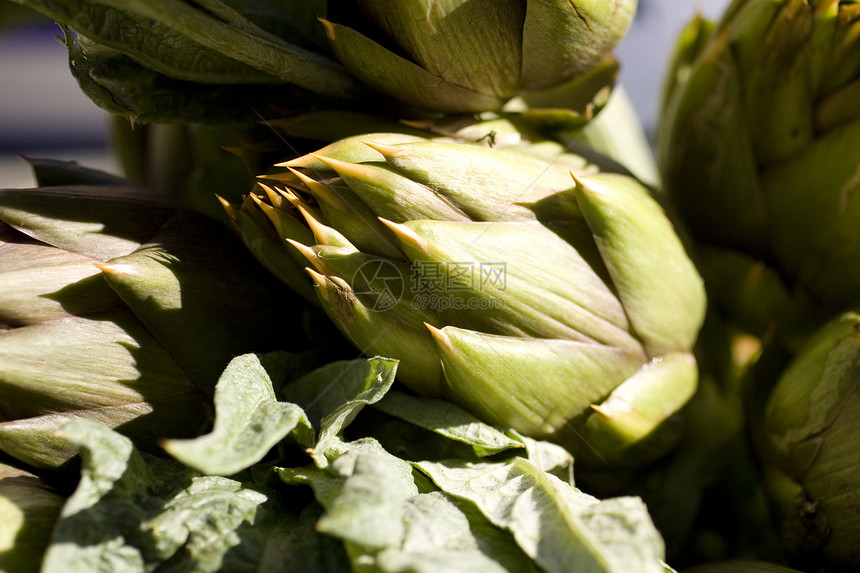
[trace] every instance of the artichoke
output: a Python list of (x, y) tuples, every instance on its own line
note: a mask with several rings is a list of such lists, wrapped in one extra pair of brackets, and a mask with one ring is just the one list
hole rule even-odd
[(630, 26), (637, 0), (585, 1), (468, 0), (414, 1), (282, 0), (278, 2), (223, 2), (189, 3), (182, 0), (80, 0), (69, 4), (47, 0), (15, 0), (62, 23), (72, 71), (84, 92), (104, 110), (145, 122), (216, 122), (246, 120), (275, 109), (373, 109), (386, 114), (397, 108), (400, 115), (445, 112), (471, 112), (497, 109), (516, 96), (525, 96), (534, 106), (586, 110), (588, 104), (614, 82), (617, 65), (610, 54)]
[(238, 353), (303, 344), (301, 305), (268, 305), (282, 287), (255, 262), (243, 260), (243, 249), (228, 228), (203, 216), (180, 211), (152, 199), (152, 194), (110, 176), (41, 161), (35, 168), (43, 180), (60, 178), (70, 184), (30, 189), (0, 191), (0, 450), (35, 467), (59, 467), (73, 456), (76, 451), (54, 433), (72, 418), (91, 418), (133, 437), (145, 448), (154, 450), (162, 437), (188, 437), (198, 434), (211, 421), (213, 388), (225, 365)]
[(625, 465), (642, 464), (670, 448), (673, 438), (668, 423), (696, 389), (697, 371), (691, 350), (703, 318), (705, 300), (701, 281), (664, 211), (635, 178), (603, 171), (570, 152), (549, 160), (530, 147), (493, 148), (472, 144), (435, 141), (397, 133), (376, 133), (340, 140), (314, 153), (286, 162), (288, 173), (267, 176), (273, 181), (246, 197), (240, 207), (224, 203), (239, 232), (261, 261), (300, 292), (316, 298), (340, 330), (363, 352), (398, 358), (398, 379), (418, 394), (452, 400), (487, 421), (560, 442), (587, 461)]
[(613, 0), (609, 2), (493, 0), (447, 0), (443, 2), (426, 0), (332, 0), (327, 3), (327, 18), (322, 20), (336, 55), (351, 73), (375, 89), (418, 108), (451, 112), (471, 112), (498, 109), (516, 95), (575, 88), (585, 75), (600, 67), (627, 31), (636, 9), (637, 0)]
[(860, 566), (860, 549), (857, 544), (860, 533), (860, 452), (860, 314), (848, 312), (833, 319), (813, 336), (782, 373), (768, 398), (764, 418), (764, 459), (767, 481), (778, 511), (782, 533), (788, 548), (803, 565), (825, 567), (827, 571), (857, 571)]
[[(712, 292), (728, 306), (738, 307), (739, 318), (761, 323), (761, 307), (771, 307), (770, 324), (807, 305), (827, 317), (856, 302), (860, 291), (860, 233), (860, 176), (860, 3), (854, 0), (735, 0), (717, 25), (698, 19), (690, 24), (679, 40), (666, 87), (659, 137), (659, 159), (664, 187), (703, 250), (702, 271), (707, 281), (724, 281), (727, 272), (736, 274), (742, 282)], [(738, 296), (750, 296), (748, 304), (738, 305)]]

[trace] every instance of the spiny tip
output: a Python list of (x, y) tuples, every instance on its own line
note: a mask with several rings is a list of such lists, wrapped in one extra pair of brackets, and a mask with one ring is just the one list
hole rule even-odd
[(399, 224), (381, 217), (378, 220), (392, 230), (398, 240), (403, 244), (425, 253), (427, 245), (423, 238), (407, 226), (403, 224)]
[(383, 144), (375, 142), (366, 141), (362, 141), (363, 144), (378, 152), (386, 159), (392, 158), (402, 150), (396, 146)]
[(439, 346), (441, 348), (449, 350), (453, 350), (453, 345), (449, 337), (445, 333), (443, 329), (439, 329), (428, 323), (424, 321), (424, 326), (428, 329), (431, 335)]

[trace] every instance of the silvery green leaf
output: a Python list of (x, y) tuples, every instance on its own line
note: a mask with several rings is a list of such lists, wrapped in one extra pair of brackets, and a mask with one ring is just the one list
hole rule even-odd
[(574, 459), (572, 455), (562, 447), (554, 443), (530, 438), (512, 430), (511, 434), (523, 443), (526, 450), (526, 458), (543, 471), (553, 475), (565, 482), (572, 487), (574, 486), (574, 476), (573, 469)]
[(179, 571), (204, 573), (225, 570), (250, 573), (261, 570), (261, 561), (278, 557), (272, 541), (284, 538), (286, 523), (282, 508), (275, 494), (227, 478), (197, 475), (177, 463), (139, 453), (128, 439), (96, 423), (78, 420), (64, 427), (63, 436), (82, 450), (82, 474), (78, 487), (63, 507), (44, 561), (43, 573), (111, 573), (119, 571)]
[(343, 541), (355, 567), (363, 571), (398, 572), (450, 571), (454, 572), (489, 571), (536, 571), (532, 562), (512, 541), (509, 534), (494, 526), (472, 506), (438, 491), (421, 492), (412, 466), (386, 452), (373, 440), (368, 439), (339, 444), (340, 456), (325, 468), (281, 468), (277, 471), (286, 483), (310, 485), (326, 510), (316, 529)]
[(326, 513), (317, 524), (318, 530), (358, 545), (365, 549), (378, 551), (388, 546), (400, 546), (404, 541), (406, 530), (403, 502), (419, 493), (412, 477), (411, 465), (391, 456), (349, 452), (332, 461), (332, 469), (345, 477), (339, 493), (326, 507)]
[(303, 407), (313, 425), (319, 429), (319, 437), (313, 453), (315, 461), (319, 464), (325, 465), (326, 450), (345, 427), (349, 425), (358, 413), (365, 405), (375, 403), (387, 392), (394, 380), (397, 364), (396, 360), (378, 357), (366, 360), (344, 361), (334, 362), (320, 368), (285, 386), (282, 391), (285, 398)]
[[(415, 464), (417, 468), (428, 474), (441, 489), (450, 495), (473, 502), (493, 524), (509, 531), (519, 545), (540, 567), (549, 572), (576, 571), (615, 572), (662, 572), (663, 543), (641, 502), (615, 501), (608, 505), (571, 487), (557, 478), (542, 471), (528, 460), (518, 458), (508, 463), (486, 463), (472, 464), (455, 461), (444, 463), (422, 462)], [(630, 515), (617, 513), (619, 506), (623, 506)]]
[(506, 435), (498, 429), (482, 422), (477, 418), (456, 405), (444, 401), (414, 397), (400, 392), (391, 391), (374, 405), (376, 409), (451, 439), (471, 445), (477, 456), (488, 456), (508, 449), (524, 447), (521, 442)]
[(314, 432), (303, 410), (297, 405), (277, 401), (269, 375), (258, 355), (250, 354), (235, 358), (226, 368), (216, 387), (214, 400), (216, 413), (215, 424), (211, 433), (192, 440), (167, 440), (162, 446), (178, 460), (207, 474), (218, 475), (231, 475), (249, 467), (262, 459), (268, 451), (289, 434), (293, 432), (297, 441), (306, 446), (312, 446), (314, 439)]

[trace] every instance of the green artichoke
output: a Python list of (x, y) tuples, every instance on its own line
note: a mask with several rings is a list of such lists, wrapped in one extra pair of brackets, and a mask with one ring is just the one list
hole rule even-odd
[(375, 89), (418, 108), (451, 112), (470, 112), (498, 109), (516, 95), (562, 89), (565, 83), (575, 84), (603, 63), (627, 31), (636, 9), (637, 0), (613, 0), (608, 2), (493, 0), (420, 0), (332, 0), (327, 3), (326, 31), (337, 57), (354, 75)]
[(555, 0), (551, 1), (501, 0), (391, 1), (297, 0), (189, 3), (182, 0), (78, 0), (69, 3), (46, 0), (14, 0), (59, 21), (64, 29), (72, 72), (86, 95), (107, 111), (144, 122), (217, 122), (254, 119), (273, 110), (357, 109), (417, 115), (442, 112), (471, 112), (497, 109), (516, 96), (524, 96), (532, 106), (586, 110), (589, 103), (614, 82), (618, 66), (610, 54), (630, 26), (637, 0), (585, 1)]
[(56, 468), (76, 453), (54, 433), (73, 417), (91, 418), (133, 437), (146, 449), (155, 449), (160, 438), (196, 436), (211, 421), (213, 388), (223, 368), (238, 353), (297, 345), (303, 337), (301, 306), (269, 305), (282, 287), (253, 261), (243, 260), (243, 249), (228, 228), (205, 217), (177, 210), (153, 200), (151, 193), (106, 175), (49, 163), (35, 166), (43, 180), (58, 176), (70, 184), (30, 189), (0, 191), (0, 450), (33, 466)]
[(337, 326), (362, 352), (399, 358), (398, 379), (418, 394), (452, 400), (491, 422), (562, 443), (586, 459), (635, 466), (664, 452), (671, 443), (670, 431), (658, 431), (686, 403), (697, 385), (696, 365), (690, 351), (702, 322), (705, 302), (701, 280), (662, 209), (641, 184), (627, 175), (601, 171), (573, 153), (547, 159), (529, 147), (493, 148), (473, 144), (430, 141), (414, 135), (379, 133), (345, 139), (284, 164), (291, 171), (278, 177), (280, 187), (263, 185), (239, 206), (225, 205), (248, 246), (289, 285), (316, 298)]
[(789, 549), (804, 566), (825, 567), (827, 571), (857, 571), (860, 566), (860, 547), (856, 544), (860, 534), (860, 424), (860, 314), (849, 312), (834, 319), (820, 330), (797, 355), (780, 376), (768, 399), (764, 419), (765, 442), (763, 455), (769, 488), (776, 503), (783, 536)]
[[(794, 305), (806, 305), (826, 313), (837, 312), (860, 299), (860, 233), (860, 171), (860, 4), (855, 0), (735, 0), (717, 25), (697, 19), (681, 35), (667, 82), (659, 142), (659, 160), (665, 189), (705, 253), (701, 269), (706, 279), (724, 280), (727, 267), (761, 288), (762, 296), (755, 296), (741, 313), (760, 314), (761, 305), (774, 306), (775, 297), (785, 301), (769, 319), (784, 319)], [(714, 296), (734, 307), (739, 292), (751, 293), (742, 284)]]

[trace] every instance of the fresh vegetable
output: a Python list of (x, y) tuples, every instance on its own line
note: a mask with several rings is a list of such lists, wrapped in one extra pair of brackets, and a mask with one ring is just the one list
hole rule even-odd
[[(165, 459), (138, 450), (130, 440), (90, 420), (77, 420), (61, 428), (57, 437), (82, 453), (81, 480), (68, 497), (45, 492), (27, 502), (42, 513), (28, 512), (29, 542), (2, 548), (5, 563), (39, 563), (38, 545), (46, 546), (42, 572), (144, 571), (174, 568), (197, 572), (232, 571), (334, 572), (339, 571), (549, 571), (584, 570), (611, 573), (661, 573), (663, 544), (641, 501), (627, 497), (600, 501), (574, 488), (570, 482), (572, 458), (562, 448), (489, 427), (451, 404), (420, 399), (391, 391), (397, 362), (386, 359), (335, 362), (296, 378), (297, 355), (276, 352), (238, 356), (227, 366), (216, 387), (216, 420), (213, 432), (192, 440), (168, 440), (164, 445), (178, 460)], [(14, 534), (23, 499), (7, 480), (0, 489), (1, 532)], [(390, 451), (404, 433), (422, 437), (394, 455)], [(373, 437), (363, 435), (360, 427), (366, 413), (371, 416)], [(428, 444), (433, 444), (439, 457), (427, 458)], [(278, 442), (277, 454), (266, 456), (271, 446)], [(359, 426), (349, 439), (344, 433)]]
[(637, 0), (614, 0), (605, 2), (512, 0), (458, 0), (428, 1), (335, 0), (328, 2), (326, 18), (322, 20), (334, 52), (347, 69), (364, 82), (384, 93), (418, 108), (462, 113), (499, 109), (515, 96), (554, 102), (554, 106), (571, 107), (573, 101), (590, 102), (595, 90), (587, 76), (596, 70), (611, 83), (615, 64), (607, 59), (630, 25), (636, 8)]
[(776, 505), (776, 513), (788, 551), (805, 567), (824, 565), (828, 571), (856, 571), (860, 565), (860, 552), (855, 541), (860, 535), (860, 513), (856, 509), (860, 499), (860, 338), (860, 315), (850, 312), (835, 318), (822, 328), (793, 359), (781, 375), (768, 398), (763, 420), (765, 436), (763, 457), (768, 485)]
[(164, 436), (194, 436), (210, 423), (212, 390), (223, 368), (235, 355), (257, 348), (308, 347), (302, 326), (305, 311), (300, 304), (272, 309), (258, 303), (278, 297), (280, 285), (257, 264), (243, 255), (243, 247), (226, 227), (204, 217), (180, 211), (152, 199), (153, 195), (112, 176), (52, 162), (35, 162), (36, 173), (43, 179), (66, 184), (0, 192), (0, 431), (0, 450), (33, 466), (53, 467), (66, 463), (75, 453), (54, 436), (71, 419), (84, 417), (120, 430), (151, 451)]
[(533, 107), (573, 109), (585, 115), (614, 82), (618, 66), (610, 54), (630, 26), (637, 0), (614, 0), (610, 2), (447, 0), (443, 2), (398, 2), (301, 0), (207, 1), (190, 3), (179, 0), (77, 0), (59, 3), (43, 0), (15, 0), (63, 23), (72, 71), (84, 92), (103, 109), (141, 121), (215, 122), (272, 115), (272, 108), (303, 110), (327, 108), (373, 110), (404, 115), (495, 110), (521, 95)]
[(277, 274), (303, 294), (311, 284), (320, 303), (340, 330), (364, 352), (398, 358), (400, 380), (418, 394), (452, 400), (490, 422), (512, 427), (528, 435), (560, 441), (585, 459), (635, 466), (664, 453), (673, 440), (659, 428), (679, 411), (695, 390), (697, 374), (691, 349), (701, 324), (705, 302), (701, 280), (660, 206), (633, 177), (600, 171), (577, 155), (563, 154), (551, 162), (525, 150), (423, 140), (414, 136), (378, 133), (341, 140), (319, 151), (282, 164), (290, 170), (277, 178), (284, 187), (263, 186), (239, 207), (226, 204), (229, 214), (253, 251), (272, 265), (272, 248), (281, 242)]
[[(763, 314), (770, 326), (809, 316), (808, 308), (817, 309), (825, 318), (860, 300), (860, 267), (856, 263), (860, 248), (860, 192), (860, 104), (860, 3), (854, 0), (735, 0), (716, 25), (697, 18), (680, 38), (668, 78), (659, 136), (659, 158), (665, 189), (705, 254), (701, 267), (707, 279), (724, 282), (726, 266), (739, 270), (739, 281), (713, 291), (716, 303), (732, 309), (740, 320), (760, 323)], [(769, 272), (777, 284), (752, 293), (747, 286)], [(743, 306), (738, 304), (739, 292), (752, 294)], [(742, 271), (737, 257), (751, 258)], [(762, 314), (764, 304), (774, 311)]]

